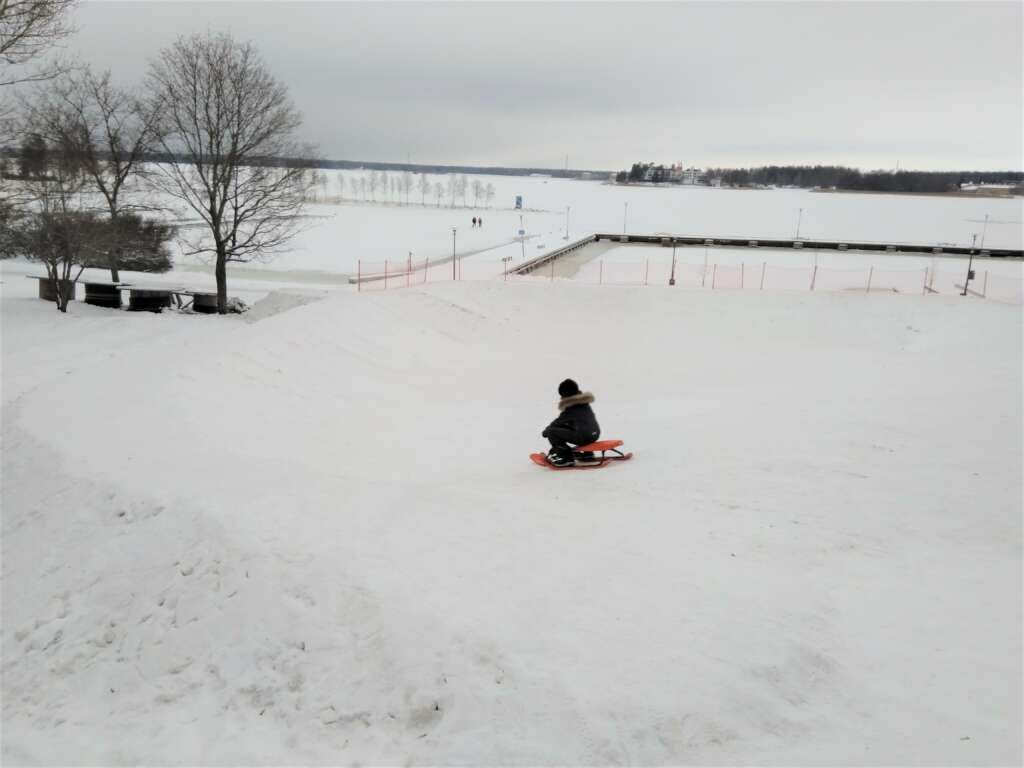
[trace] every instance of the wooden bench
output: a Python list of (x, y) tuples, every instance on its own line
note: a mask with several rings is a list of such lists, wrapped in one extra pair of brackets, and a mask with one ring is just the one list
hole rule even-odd
[(150, 286), (132, 286), (129, 290), (129, 311), (148, 311), (158, 313), (164, 309), (172, 307), (172, 298), (179, 289)]
[[(56, 282), (48, 276), (26, 275), (25, 277), (39, 281), (38, 288), (38, 298), (53, 302), (57, 301), (56, 288)], [(66, 290), (68, 291), (69, 300), (75, 300), (76, 296), (76, 283), (71, 280), (64, 280), (63, 282)]]
[(85, 287), (85, 293), (84, 302), (91, 305), (117, 309), (122, 306), (122, 289), (130, 286), (130, 284), (117, 282), (88, 280), (82, 281)]
[[(178, 308), (183, 309), (191, 308), (193, 312), (211, 314), (217, 313), (217, 293), (215, 292), (180, 290), (173, 291)], [(183, 301), (182, 297), (190, 297), (187, 301)]]

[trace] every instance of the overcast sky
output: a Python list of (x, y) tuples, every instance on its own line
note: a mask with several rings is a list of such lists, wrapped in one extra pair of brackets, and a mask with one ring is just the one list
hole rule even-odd
[(140, 80), (152, 55), (180, 34), (223, 30), (258, 45), (272, 73), (286, 84), (304, 116), (303, 138), (316, 143), (325, 158), (455, 164), (563, 167), (602, 169), (619, 169), (641, 160), (707, 167), (835, 162), (865, 168), (1022, 169), (1022, 3), (970, 2), (778, 2), (582, 3), (86, 2), (75, 14), (79, 31), (69, 47), (89, 63), (112, 69), (120, 82)]

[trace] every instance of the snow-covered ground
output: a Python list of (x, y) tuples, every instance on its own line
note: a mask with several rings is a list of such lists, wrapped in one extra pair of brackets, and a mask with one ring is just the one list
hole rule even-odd
[[(3, 761), (7, 764), (747, 764), (1000, 765), (1021, 763), (1022, 308), (966, 297), (852, 293), (715, 291), (596, 286), (573, 281), (439, 282), (397, 291), (362, 292), (301, 270), (345, 271), (333, 263), (281, 259), (272, 266), (286, 285), (236, 272), (231, 289), (257, 303), (247, 317), (115, 312), (74, 303), (66, 316), (36, 298), (23, 264), (2, 264), (3, 464)], [(625, 438), (634, 461), (590, 472), (550, 473), (527, 461), (555, 410), (556, 383), (567, 375), (593, 391), (605, 437)], [(808, 233), (919, 240), (895, 213), (884, 227)], [(938, 200), (959, 221), (998, 201)], [(951, 239), (968, 226), (934, 215), (928, 239)], [(785, 198), (789, 192), (679, 191), (679, 201), (728, 194)], [(719, 219), (710, 227), (723, 234), (762, 229)], [(813, 200), (860, 201), (864, 196), (798, 194)], [(930, 199), (886, 197), (897, 208)], [(637, 230), (670, 228), (654, 216)]]

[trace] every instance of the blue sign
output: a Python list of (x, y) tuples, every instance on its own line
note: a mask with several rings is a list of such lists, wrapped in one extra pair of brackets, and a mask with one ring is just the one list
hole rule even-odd
[(515, 208), (517, 209), (521, 209), (522, 207), (522, 196), (517, 195), (515, 198)]
[(525, 236), (525, 229), (520, 228), (518, 231), (518, 234), (520, 237)]

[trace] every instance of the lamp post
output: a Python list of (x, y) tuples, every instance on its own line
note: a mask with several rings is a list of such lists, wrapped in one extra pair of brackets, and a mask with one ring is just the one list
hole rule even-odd
[(569, 238), (569, 220), (570, 206), (566, 206), (566, 215), (565, 236), (564, 238), (567, 242)]
[(799, 241), (799, 235), (803, 209), (800, 207), (798, 215), (798, 221), (796, 231), (795, 239)]
[(966, 297), (968, 290), (968, 286), (969, 282), (973, 277), (972, 263), (975, 243), (977, 238), (977, 232), (972, 235), (972, 244), (969, 256), (969, 261), (967, 273), (965, 279), (963, 291), (961, 295)]
[(989, 216), (986, 212), (983, 227), (983, 231), (981, 237), (980, 249), (984, 249), (985, 236), (987, 229), (987, 225)]
[(452, 228), (453, 238), (453, 255), (452, 259), (453, 269), (453, 281), (456, 280), (456, 228)]
[(521, 260), (525, 260), (525, 230), (523, 226), (523, 216), (521, 213), (519, 219), (520, 217), (519, 237), (521, 244)]
[(669, 283), (670, 286), (674, 286), (676, 282), (675, 279), (676, 253), (676, 245), (675, 240), (673, 240), (672, 261), (671, 269), (671, 273)]

